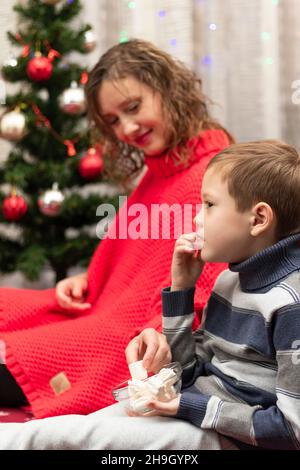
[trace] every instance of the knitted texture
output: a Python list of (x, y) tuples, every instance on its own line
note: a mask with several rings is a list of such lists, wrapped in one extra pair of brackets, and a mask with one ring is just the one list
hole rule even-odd
[[(101, 241), (92, 258), (88, 271), (88, 300), (93, 307), (83, 314), (75, 315), (62, 310), (56, 303), (55, 288), (41, 291), (7, 288), (0, 289), (0, 340), (4, 341), (6, 349), (6, 365), (24, 392), (31, 406), (34, 416), (38, 418), (71, 413), (87, 414), (113, 403), (111, 388), (129, 377), (124, 351), (131, 338), (147, 326), (161, 331), (161, 289), (171, 282), (170, 269), (174, 243), (172, 222), (170, 239), (162, 239), (161, 234), (164, 229), (160, 220), (158, 239), (124, 239), (107, 237)], [(137, 215), (136, 211), (129, 215), (134, 204), (144, 204), (150, 214), (151, 204), (196, 204), (201, 202), (201, 182), (207, 163), (214, 155), (229, 144), (227, 137), (221, 130), (208, 130), (192, 141), (194, 150), (188, 166), (176, 163), (172, 154), (165, 154), (158, 157), (146, 158), (148, 169), (140, 183), (128, 199), (126, 207), (122, 207), (110, 230), (119, 225), (124, 230), (124, 215), (128, 212), (128, 226)], [(197, 286), (195, 304), (198, 315), (197, 326), (201, 317), (202, 308), (208, 299), (216, 278), (226, 265), (207, 264)], [(62, 387), (53, 387), (53, 377), (62, 378)]]

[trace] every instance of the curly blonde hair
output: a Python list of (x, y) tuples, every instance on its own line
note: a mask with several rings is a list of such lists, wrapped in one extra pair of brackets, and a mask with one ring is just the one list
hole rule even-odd
[(99, 89), (104, 80), (115, 80), (131, 76), (161, 95), (164, 116), (168, 121), (170, 138), (168, 143), (167, 150), (179, 148), (180, 150), (177, 156), (182, 161), (188, 161), (189, 156), (186, 147), (187, 141), (192, 137), (198, 135), (201, 130), (214, 129), (222, 129), (229, 137), (230, 142), (234, 142), (232, 136), (218, 123), (210, 117), (207, 106), (208, 100), (202, 92), (202, 81), (180, 61), (172, 57), (149, 42), (138, 39), (132, 39), (126, 42), (115, 45), (103, 55), (90, 73), (85, 89), (89, 117), (96, 125), (104, 142), (105, 152), (110, 157), (106, 159), (106, 170), (117, 180), (124, 182), (134, 176), (144, 167), (144, 156), (142, 152), (118, 140), (110, 126), (103, 120), (99, 111), (98, 95)]

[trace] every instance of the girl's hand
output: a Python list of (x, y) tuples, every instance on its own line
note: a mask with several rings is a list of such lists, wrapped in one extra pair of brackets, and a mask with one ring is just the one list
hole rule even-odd
[(67, 278), (57, 283), (56, 288), (56, 298), (58, 303), (62, 308), (67, 309), (81, 311), (85, 310), (91, 307), (91, 304), (85, 302), (86, 293), (88, 288), (87, 273), (83, 273), (78, 275)]
[(125, 351), (127, 363), (129, 364), (143, 359), (143, 365), (147, 370), (149, 372), (157, 372), (166, 364), (171, 362), (171, 351), (165, 336), (152, 328), (145, 329), (137, 336), (130, 341)]
[(152, 411), (145, 413), (137, 413), (127, 409), (127, 414), (130, 416), (142, 416), (146, 417), (157, 416), (175, 416), (178, 412), (180, 401), (180, 394), (176, 397), (168, 402), (163, 402), (156, 400), (151, 400), (145, 405), (148, 409), (152, 409)]
[(171, 291), (187, 289), (194, 286), (204, 267), (204, 263), (201, 258), (201, 253), (195, 250), (195, 244), (197, 241), (197, 234), (195, 233), (181, 235), (176, 242), (172, 262), (172, 284)]

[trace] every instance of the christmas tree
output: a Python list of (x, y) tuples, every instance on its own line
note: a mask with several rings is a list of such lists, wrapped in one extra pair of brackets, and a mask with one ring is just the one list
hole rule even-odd
[(96, 209), (102, 202), (116, 204), (116, 197), (101, 196), (97, 193), (82, 196), (80, 188), (92, 182), (106, 181), (102, 168), (101, 147), (95, 129), (87, 122), (84, 95), (84, 86), (88, 77), (88, 70), (68, 60), (70, 52), (89, 53), (95, 46), (95, 40), (90, 25), (83, 25), (75, 29), (71, 22), (80, 13), (82, 6), (79, 0), (29, 0), (24, 4), (16, 4), (14, 8), (19, 18), (19, 32), (8, 32), (9, 41), (21, 53), (16, 57), (9, 57), (2, 68), (2, 77), (7, 81), (19, 84), (19, 91), (13, 95), (8, 96), (1, 112), (0, 137), (13, 142), (12, 149), (0, 170), (0, 204), (1, 208), (0, 223), (5, 227), (17, 228), (18, 237), (9, 235), (7, 230), (0, 234), (0, 272), (5, 273), (20, 271), (30, 280), (36, 280), (47, 265), (55, 271), (57, 281), (67, 276), (69, 268), (76, 265), (87, 266), (94, 249), (99, 242), (95, 230), (87, 229), (100, 221), (96, 216)]

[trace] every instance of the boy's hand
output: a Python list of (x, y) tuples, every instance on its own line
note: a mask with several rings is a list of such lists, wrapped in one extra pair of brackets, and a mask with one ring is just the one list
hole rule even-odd
[(87, 273), (83, 273), (78, 275), (67, 278), (57, 283), (56, 288), (56, 298), (58, 303), (62, 308), (72, 310), (82, 311), (87, 309), (91, 307), (91, 304), (85, 302), (85, 298), (88, 287)]
[(143, 359), (143, 365), (147, 370), (149, 372), (157, 372), (166, 364), (171, 362), (172, 357), (170, 348), (164, 335), (151, 328), (145, 329), (137, 336), (130, 341), (125, 351), (127, 363), (129, 364)]
[(145, 405), (148, 409), (152, 409), (152, 411), (145, 413), (137, 413), (127, 409), (127, 414), (130, 416), (142, 416), (146, 417), (157, 416), (175, 416), (178, 412), (180, 401), (180, 395), (168, 402), (163, 402), (156, 400), (151, 400)]
[(200, 251), (197, 256), (197, 250), (195, 250), (195, 244), (197, 241), (197, 234), (195, 233), (181, 235), (176, 242), (172, 262), (172, 284), (171, 291), (187, 289), (195, 286), (196, 282), (202, 271), (205, 263), (201, 260)]

